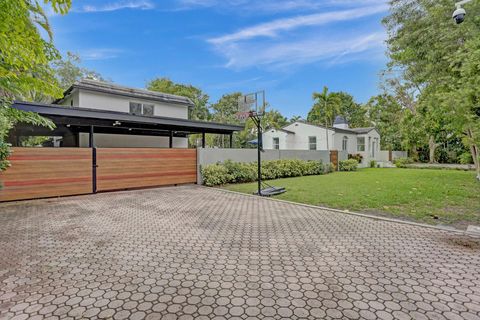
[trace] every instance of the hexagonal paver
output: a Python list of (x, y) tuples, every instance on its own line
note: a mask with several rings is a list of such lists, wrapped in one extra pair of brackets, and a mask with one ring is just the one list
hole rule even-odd
[(114, 319), (443, 319), (480, 319), (480, 240), (444, 231), (372, 219), (304, 206), (195, 186), (182, 186), (75, 197), (0, 204), (0, 319), (87, 318)]

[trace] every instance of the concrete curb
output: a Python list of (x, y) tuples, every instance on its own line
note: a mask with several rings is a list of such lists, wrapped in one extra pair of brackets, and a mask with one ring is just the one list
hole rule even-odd
[[(325, 207), (312, 205), (279, 199), (268, 197), (262, 197), (262, 199), (290, 204), (297, 205), (305, 207), (319, 209), (339, 213), (362, 217), (377, 220), (396, 223), (409, 225), (413, 226), (426, 228), (452, 233), (459, 235), (466, 236), (474, 238), (480, 238), (480, 234), (472, 233), (465, 231), (447, 227), (430, 225), (397, 219), (383, 217), (345, 210), (336, 209)], [(214, 189), (229, 193), (252, 197), (258, 198), (258, 196), (252, 194), (248, 194), (219, 188), (214, 188)], [(212, 188), (205, 186), (200, 186), (206, 188)]]

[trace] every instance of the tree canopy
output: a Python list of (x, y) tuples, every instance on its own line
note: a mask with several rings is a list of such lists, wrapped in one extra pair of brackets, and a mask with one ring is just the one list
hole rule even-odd
[(201, 89), (189, 84), (182, 84), (174, 82), (168, 78), (157, 78), (150, 81), (147, 85), (147, 89), (149, 90), (182, 96), (189, 98), (193, 103), (194, 107), (190, 109), (189, 118), (195, 120), (207, 120), (210, 118), (209, 107), (208, 109), (209, 96), (201, 90)]

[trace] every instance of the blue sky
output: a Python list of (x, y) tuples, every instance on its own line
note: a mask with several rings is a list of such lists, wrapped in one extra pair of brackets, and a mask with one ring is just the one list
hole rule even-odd
[(156, 77), (168, 77), (177, 82), (188, 83), (202, 88), (215, 101), (223, 94), (237, 91), (246, 92), (265, 89), (269, 103), (287, 116), (299, 115), (305, 117), (312, 105), (312, 92), (321, 90), (325, 84), (333, 91), (348, 91), (360, 102), (364, 102), (379, 92), (379, 73), (386, 65), (384, 40), (386, 35), (380, 19), (389, 12), (385, 0), (138, 0), (74, 0), (71, 12), (65, 16), (54, 15), (50, 17), (54, 32), (56, 46), (63, 52), (70, 51), (80, 54), (85, 66), (95, 70), (118, 84), (142, 88), (150, 80)]

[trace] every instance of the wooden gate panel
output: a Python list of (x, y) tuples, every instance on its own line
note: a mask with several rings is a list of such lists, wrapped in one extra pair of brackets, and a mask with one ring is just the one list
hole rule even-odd
[(331, 150), (330, 153), (330, 163), (333, 164), (334, 167), (337, 172), (338, 169), (338, 164), (339, 166), (338, 159), (338, 150)]
[(92, 153), (91, 149), (83, 148), (21, 148), (13, 147), (12, 154), (9, 158), (11, 165), (8, 169), (0, 174), (0, 180), (4, 187), (0, 191), (0, 201), (5, 201), (51, 197), (83, 194), (92, 193)]
[(142, 148), (97, 148), (97, 190), (102, 191), (126, 189), (190, 183), (195, 183), (197, 178), (197, 158), (196, 150), (192, 149), (164, 149)]

